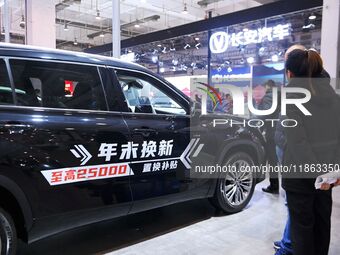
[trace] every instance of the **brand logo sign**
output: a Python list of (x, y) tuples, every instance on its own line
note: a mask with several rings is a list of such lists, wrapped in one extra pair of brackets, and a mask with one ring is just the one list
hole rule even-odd
[(228, 48), (229, 44), (229, 35), (225, 32), (217, 32), (213, 34), (212, 33), (210, 40), (210, 48), (211, 52), (216, 53), (221, 53), (225, 52)]
[(237, 47), (241, 45), (246, 45), (260, 43), (267, 41), (280, 40), (284, 39), (285, 37), (290, 36), (291, 30), (291, 24), (280, 24), (273, 27), (265, 27), (254, 30), (245, 29), (237, 33), (233, 33), (229, 35), (227, 32), (220, 31), (212, 34), (210, 38), (209, 44), (211, 52), (216, 54), (225, 52), (229, 46)]

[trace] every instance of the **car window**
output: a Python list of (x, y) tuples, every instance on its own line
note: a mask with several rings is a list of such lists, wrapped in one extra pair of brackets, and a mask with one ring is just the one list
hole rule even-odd
[(139, 74), (135, 74), (132, 72), (126, 72), (116, 71), (117, 76), (124, 95), (129, 108), (131, 112), (138, 113), (166, 114), (185, 115), (186, 111), (172, 98), (166, 94), (160, 89), (156, 85), (157, 81), (149, 77)]
[[(9, 80), (8, 75), (7, 69), (4, 60), (0, 60), (0, 105), (4, 105), (13, 104), (13, 97), (11, 85)], [(21, 91), (17, 91), (18, 94)]]
[(96, 67), (90, 66), (52, 62), (29, 61), (23, 60), (10, 60), (10, 63), (16, 90), (19, 90), (23, 93), (16, 93), (18, 105), (27, 106), (36, 106), (54, 108), (76, 109), (95, 110), (107, 110), (103, 89), (98, 72)]

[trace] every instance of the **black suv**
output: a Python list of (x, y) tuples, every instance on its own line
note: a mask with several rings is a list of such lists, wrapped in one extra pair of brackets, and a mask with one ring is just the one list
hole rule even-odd
[(85, 54), (12, 45), (0, 44), (0, 246), (1, 254), (14, 254), (18, 237), (30, 243), (47, 236), (72, 228), (146, 210), (192, 199), (209, 198), (215, 206), (226, 212), (232, 213), (242, 210), (251, 199), (257, 179), (252, 173), (243, 174), (231, 173), (214, 178), (191, 178), (190, 171), (193, 157), (209, 163), (235, 166), (261, 164), (264, 158), (263, 139), (261, 134), (256, 128), (232, 127), (211, 131), (211, 116), (201, 116), (189, 98), (162, 78), (140, 66), (105, 57)]

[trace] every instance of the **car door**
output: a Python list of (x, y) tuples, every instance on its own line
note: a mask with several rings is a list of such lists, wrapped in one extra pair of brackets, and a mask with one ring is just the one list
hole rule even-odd
[(118, 145), (126, 143), (129, 137), (129, 132), (120, 112), (109, 111), (103, 87), (108, 81), (101, 75), (100, 66), (37, 60), (10, 59), (9, 62), (15, 88), (15, 97), (16, 107), (1, 106), (0, 121), (2, 131), (11, 140), (6, 157), (13, 168), (12, 175), (22, 182), (22, 186), (38, 205), (35, 209), (35, 218), (45, 218), (52, 215), (74, 213), (78, 217), (62, 217), (58, 224), (68, 220), (70, 225), (76, 225), (80, 222), (88, 223), (127, 214), (132, 204), (132, 197), (129, 184), (129, 169), (127, 165), (120, 164), (118, 159), (114, 157), (115, 151), (119, 153)]
[(131, 186), (134, 203), (132, 212), (134, 212), (164, 205), (178, 201), (193, 198), (189, 193), (195, 187), (195, 183), (187, 179), (181, 178), (188, 169), (180, 158), (188, 147), (190, 142), (190, 116), (188, 112), (188, 102), (179, 98), (182, 95), (176, 93), (155, 77), (147, 73), (129, 70), (115, 68), (114, 73), (118, 81), (123, 93), (127, 107), (124, 114), (124, 118), (129, 128), (131, 135), (131, 139), (136, 147), (136, 157), (129, 160), (134, 173), (131, 177)]

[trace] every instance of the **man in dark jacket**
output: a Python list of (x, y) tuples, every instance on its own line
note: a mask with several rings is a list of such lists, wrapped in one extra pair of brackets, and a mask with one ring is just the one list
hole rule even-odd
[(340, 104), (339, 99), (334, 90), (329, 83), (329, 79), (325, 78), (321, 78), (323, 70), (321, 57), (314, 51), (310, 50), (296, 50), (289, 54), (286, 64), (287, 74), (290, 79), (288, 87), (297, 87), (304, 88), (310, 91), (312, 95), (310, 101), (304, 104), (307, 110), (312, 114), (311, 116), (305, 115), (294, 105), (288, 105), (287, 110), (287, 118), (296, 120), (298, 124), (295, 128), (285, 128), (287, 143), (284, 158), (284, 165), (296, 167), (297, 173), (292, 173), (284, 174), (283, 187), (286, 190), (289, 212), (291, 219), (291, 235), (294, 255), (327, 255), (328, 253), (330, 238), (330, 220), (332, 208), (332, 200), (331, 191), (316, 190), (314, 185), (315, 179), (321, 173), (316, 173), (310, 170), (317, 169), (318, 165), (332, 166), (330, 164), (340, 164)]
[[(268, 164), (272, 166), (276, 166), (278, 162), (275, 149), (276, 147), (274, 139), (275, 131), (276, 127), (269, 122), (265, 122), (264, 129), (265, 129), (266, 147), (266, 152)], [(266, 87), (266, 93), (258, 107), (259, 110), (266, 110), (272, 108), (273, 96), (273, 89), (275, 86), (275, 82), (272, 80), (268, 80), (265, 85)], [(270, 173), (270, 185), (267, 187), (262, 189), (264, 192), (276, 194), (279, 193), (279, 186), (278, 173)], [(266, 119), (277, 119), (279, 114), (279, 103), (276, 110), (273, 114), (265, 116)]]

